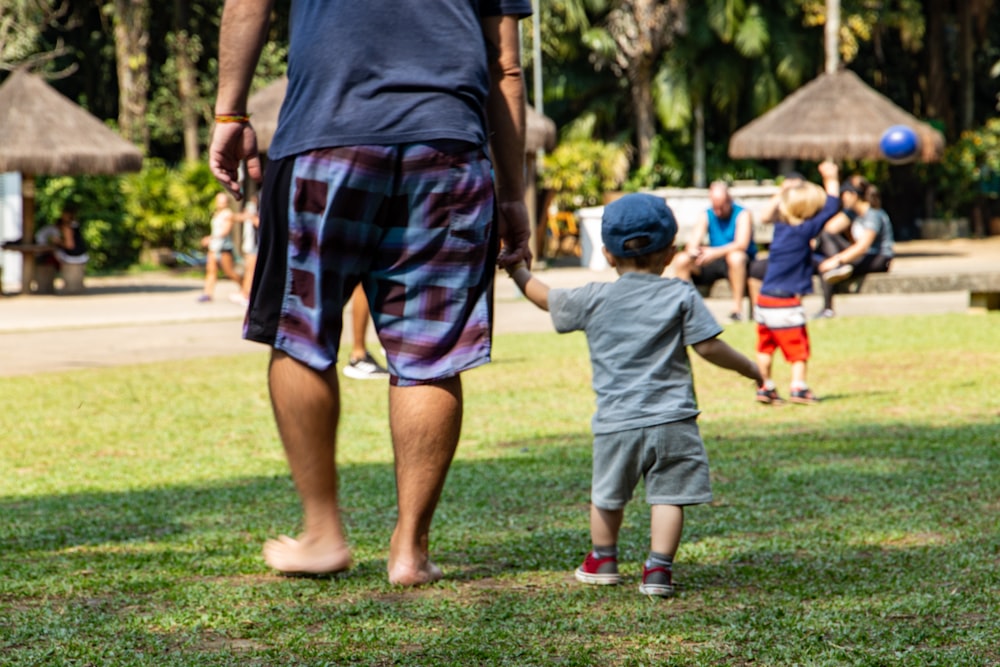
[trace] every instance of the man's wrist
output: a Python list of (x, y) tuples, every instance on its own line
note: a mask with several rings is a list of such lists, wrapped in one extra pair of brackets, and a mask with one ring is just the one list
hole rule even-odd
[(247, 112), (241, 113), (216, 113), (214, 117), (215, 123), (235, 123), (244, 124), (249, 122), (250, 116)]

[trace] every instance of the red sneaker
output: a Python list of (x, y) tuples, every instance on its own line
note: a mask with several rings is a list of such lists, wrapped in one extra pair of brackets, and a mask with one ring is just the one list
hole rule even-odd
[(672, 584), (672, 573), (670, 569), (662, 566), (655, 566), (648, 569), (644, 564), (643, 571), (643, 580), (639, 588), (640, 593), (651, 596), (664, 597), (669, 597), (673, 595), (674, 591), (674, 587)]
[(582, 583), (602, 585), (612, 585), (620, 583), (621, 578), (618, 572), (617, 558), (613, 556), (596, 558), (591, 550), (587, 555), (583, 563), (575, 572), (575, 578)]

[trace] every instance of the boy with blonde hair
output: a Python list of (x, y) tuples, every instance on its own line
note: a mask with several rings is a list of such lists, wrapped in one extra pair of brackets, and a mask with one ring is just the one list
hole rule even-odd
[(677, 223), (662, 198), (646, 194), (630, 194), (606, 206), (602, 220), (603, 253), (620, 276), (616, 282), (591, 283), (577, 289), (551, 289), (532, 275), (522, 261), (507, 270), (527, 299), (550, 313), (557, 332), (584, 331), (588, 340), (598, 407), (591, 423), (594, 432), (590, 524), (592, 548), (574, 576), (585, 584), (619, 584), (617, 542), (625, 508), (640, 478), (645, 480), (646, 500), (651, 506), (650, 554), (644, 565), (640, 593), (663, 597), (673, 594), (672, 563), (681, 538), (684, 506), (712, 501), (707, 457), (696, 423), (698, 410), (686, 346), (690, 346), (707, 361), (762, 383), (759, 371), (752, 361), (716, 337), (723, 332), (690, 282), (660, 276), (673, 257)]
[(758, 323), (757, 362), (765, 384), (757, 390), (756, 401), (771, 405), (783, 403), (771, 375), (774, 351), (780, 349), (792, 368), (790, 400), (797, 403), (812, 404), (818, 400), (806, 383), (806, 364), (810, 356), (810, 348), (801, 296), (812, 292), (813, 257), (812, 240), (822, 232), (824, 224), (838, 212), (840, 207), (838, 169), (834, 163), (826, 161), (818, 166), (825, 188), (803, 180), (787, 180), (779, 194), (778, 215), (769, 252), (767, 268), (755, 308), (755, 318)]

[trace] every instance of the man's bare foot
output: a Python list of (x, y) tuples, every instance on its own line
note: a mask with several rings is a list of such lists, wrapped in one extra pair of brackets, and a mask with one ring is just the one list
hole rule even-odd
[(268, 540), (263, 547), (264, 560), (268, 565), (284, 574), (293, 576), (298, 575), (312, 576), (333, 574), (348, 569), (352, 563), (350, 550), (345, 544), (339, 543), (333, 544), (308, 538), (298, 539), (283, 535), (276, 539)]
[(414, 563), (405, 563), (398, 561), (389, 565), (388, 571), (390, 583), (395, 585), (410, 586), (418, 586), (434, 582), (443, 578), (443, 574), (439, 567), (426, 558), (421, 566)]

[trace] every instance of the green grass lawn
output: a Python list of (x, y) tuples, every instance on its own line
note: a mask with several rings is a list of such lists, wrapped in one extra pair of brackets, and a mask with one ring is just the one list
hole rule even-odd
[[(494, 364), (465, 375), (467, 407), (462, 443), (436, 517), (431, 548), (447, 579), (415, 591), (388, 585), (384, 568), (395, 505), (384, 383), (345, 380), (340, 452), (344, 511), (355, 554), (356, 568), (334, 579), (287, 579), (268, 570), (258, 554), (266, 537), (298, 530), (299, 506), (275, 432), (264, 381), (266, 354), (3, 379), (0, 434), (0, 665), (968, 665), (1000, 665), (1000, 315), (836, 319), (812, 324), (811, 385), (825, 400), (818, 406), (759, 407), (750, 382), (692, 357), (716, 502), (688, 510), (685, 536), (674, 567), (680, 591), (670, 600), (648, 599), (637, 592), (640, 562), (648, 549), (648, 513), (640, 488), (626, 515), (620, 549), (624, 586), (584, 587), (571, 575), (588, 547), (590, 370), (583, 336), (546, 334), (497, 337)], [(753, 351), (754, 327), (734, 324), (723, 337), (747, 354)], [(777, 362), (779, 389), (787, 392), (788, 365)]]

